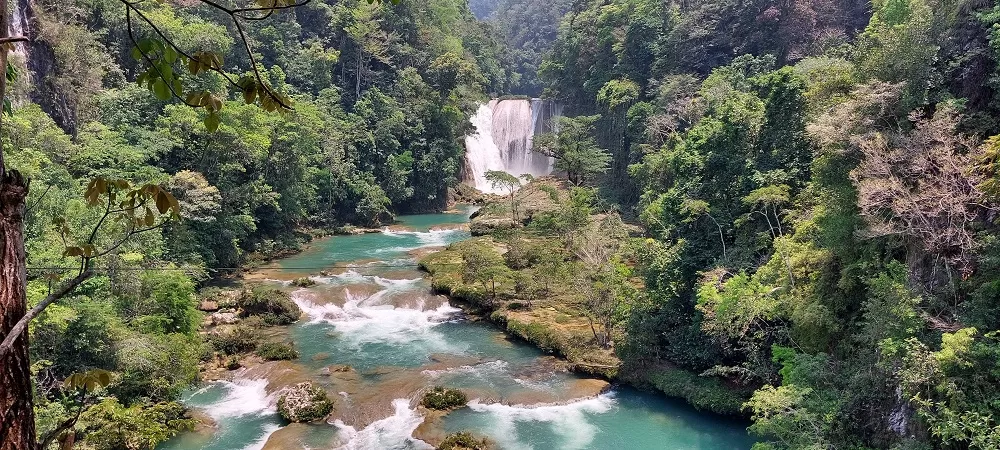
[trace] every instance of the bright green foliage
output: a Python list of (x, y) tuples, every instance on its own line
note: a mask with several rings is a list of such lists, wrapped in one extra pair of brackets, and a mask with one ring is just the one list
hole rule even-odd
[[(150, 448), (190, 425), (176, 400), (197, 378), (199, 360), (213, 353), (236, 354), (260, 349), (267, 357), (287, 359), (292, 352), (262, 343), (259, 328), (266, 324), (286, 324), (299, 319), (300, 311), (284, 292), (257, 290), (243, 292), (233, 305), (246, 315), (238, 325), (220, 326), (204, 339), (197, 331), (205, 316), (196, 310), (195, 290), (213, 274), (228, 273), (300, 247), (310, 236), (302, 230), (331, 229), (347, 224), (378, 226), (391, 222), (396, 213), (443, 210), (462, 167), (461, 137), (469, 130), (468, 119), (489, 88), (497, 91), (511, 82), (499, 60), (504, 51), (491, 29), (475, 22), (463, 0), (431, 0), (417, 4), (358, 1), (313, 1), (292, 11), (276, 10), (264, 20), (239, 20), (207, 4), (85, 0), (65, 2), (42, 1), (32, 6), (31, 37), (40, 50), (31, 57), (32, 77), (20, 76), (7, 95), (18, 97), (4, 122), (4, 162), (32, 179), (25, 222), (29, 307), (74, 275), (81, 261), (96, 274), (67, 297), (48, 307), (31, 325), (30, 353), (37, 367), (39, 421), (47, 431), (74, 417), (78, 407), (59, 403), (51, 388), (73, 374), (107, 371), (111, 379), (96, 394), (104, 400), (86, 411), (77, 426), (77, 442), (89, 448)], [(294, 3), (261, 1), (253, 3), (265, 9)], [(251, 49), (242, 48), (244, 32)]]
[(173, 402), (125, 407), (111, 397), (86, 410), (77, 425), (85, 434), (84, 442), (97, 448), (121, 448), (151, 450), (158, 444), (181, 432), (193, 429), (196, 421), (183, 417), (184, 407), (178, 403)]
[(190, 277), (175, 267), (167, 267), (168, 270), (143, 274), (140, 282), (139, 291), (135, 297), (118, 300), (118, 308), (127, 316), (138, 317), (131, 324), (144, 332), (193, 334), (197, 329), (202, 315), (196, 310), (194, 284)]
[(579, 281), (585, 299), (583, 308), (590, 322), (594, 337), (600, 347), (609, 348), (620, 331), (620, 326), (629, 315), (635, 298), (637, 294), (630, 282), (632, 275), (631, 269), (617, 259), (612, 259), (590, 276)]
[(521, 187), (521, 182), (520, 178), (503, 171), (488, 170), (484, 175), (485, 179), (490, 182), (492, 187), (507, 192), (510, 203), (512, 223), (517, 225), (518, 219), (517, 200), (515, 196), (517, 189)]
[(177, 400), (186, 388), (196, 381), (198, 377), (197, 364), (202, 355), (200, 339), (174, 333), (165, 335), (139, 335), (127, 338), (117, 344), (115, 370), (121, 373), (120, 381), (109, 389), (119, 400), (130, 404), (142, 400), (157, 402)]
[(599, 147), (594, 137), (594, 127), (599, 116), (582, 116), (573, 118), (563, 117), (559, 119), (558, 134), (539, 135), (534, 138), (532, 151), (538, 152), (555, 158), (555, 169), (565, 172), (570, 182), (576, 185), (580, 185), (591, 179), (596, 175), (603, 173), (608, 169), (611, 158), (607, 151)]
[[(999, 144), (1000, 126), (1000, 8), (989, 2), (879, 0), (871, 2), (586, 0), (573, 3), (506, 0), (492, 12), (493, 24), (476, 23), (464, 0), (422, 0), (417, 2), (315, 1), (267, 20), (245, 22), (253, 60), (212, 8), (160, 2), (131, 3), (131, 20), (141, 13), (163, 31), (162, 37), (140, 23), (131, 39), (120, 1), (91, 0), (33, 5), (35, 39), (52, 53), (32, 52), (47, 73), (13, 89), (40, 104), (20, 104), (4, 122), (5, 161), (33, 179), (25, 223), (29, 302), (36, 303), (72, 271), (49, 270), (91, 260), (97, 275), (39, 317), (30, 330), (38, 380), (64, 380), (73, 374), (110, 373), (95, 392), (108, 396), (84, 415), (77, 427), (84, 445), (97, 448), (149, 448), (188, 425), (174, 400), (196, 377), (196, 365), (205, 348), (198, 335), (193, 289), (213, 271), (261, 262), (302, 245), (304, 228), (386, 224), (396, 214), (442, 209), (463, 165), (461, 138), (470, 131), (469, 116), (486, 94), (544, 93), (566, 107), (558, 135), (536, 136), (535, 150), (552, 155), (573, 184), (602, 187), (550, 193), (557, 208), (534, 215), (524, 231), (553, 241), (544, 246), (510, 240), (504, 257), (490, 243), (462, 251), (464, 293), (493, 307), (499, 298), (516, 297), (506, 310), (531, 311), (531, 298), (564, 288), (583, 266), (607, 269), (583, 276), (596, 335), (624, 361), (622, 372), (712, 411), (734, 413), (744, 401), (762, 448), (997, 448), (997, 332), (1000, 326), (1000, 245), (995, 224)], [(222, 354), (249, 352), (261, 346), (259, 326), (296, 321), (300, 312), (284, 293), (257, 289), (243, 292), (235, 303), (249, 316), (235, 326), (219, 326), (208, 339)], [(606, 199), (647, 233), (637, 243), (587, 246), (592, 213), (607, 214)], [(511, 320), (507, 329), (554, 349), (563, 347), (557, 335), (542, 325)], [(75, 409), (39, 395), (40, 423), (50, 430)], [(136, 206), (98, 226), (102, 206)], [(99, 255), (135, 227), (152, 228)], [(633, 293), (632, 275), (641, 279), (645, 289)], [(287, 349), (268, 348), (263, 353), (288, 356)]]
[(496, 303), (498, 294), (498, 287), (502, 288), (503, 284), (512, 277), (512, 273), (499, 253), (492, 246), (480, 245), (463, 250), (462, 255), (464, 262), (464, 270), (462, 276), (464, 282), (478, 285), (482, 290), (479, 295), (488, 307)]
[[(615, 347), (626, 372), (647, 380), (663, 379), (661, 366), (684, 371), (707, 386), (683, 380), (653, 383), (666, 392), (701, 404), (710, 383), (758, 390), (744, 406), (761, 449), (822, 448), (996, 448), (994, 332), (1000, 329), (997, 238), (992, 212), (997, 200), (997, 139), (1000, 127), (996, 120), (1000, 14), (995, 5), (914, 0), (873, 1), (864, 15), (848, 2), (735, 2), (667, 3), (638, 0), (592, 1), (573, 6), (539, 72), (552, 94), (579, 115), (598, 112), (596, 141), (614, 155), (603, 195), (633, 212), (651, 236), (634, 249), (636, 268), (647, 288), (626, 321), (626, 335)], [(619, 166), (628, 165), (632, 183), (620, 179)], [(557, 228), (553, 215), (534, 225)]]

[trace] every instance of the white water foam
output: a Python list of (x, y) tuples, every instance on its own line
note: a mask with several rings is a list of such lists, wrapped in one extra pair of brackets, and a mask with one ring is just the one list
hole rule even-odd
[(597, 432), (597, 427), (588, 420), (587, 415), (609, 412), (615, 405), (614, 395), (609, 393), (594, 397), (561, 404), (515, 405), (506, 405), (498, 403), (482, 404), (477, 398), (468, 403), (468, 407), (474, 411), (491, 415), (496, 421), (487, 432), (491, 438), (497, 441), (501, 449), (532, 449), (532, 447), (519, 439), (515, 423), (520, 422), (541, 422), (549, 424), (553, 432), (562, 438), (561, 449), (585, 449), (593, 440)]
[(495, 193), (493, 187), (485, 178), (485, 172), (493, 170), (505, 170), (505, 164), (500, 150), (494, 141), (492, 133), (493, 111), (494, 101), (480, 106), (474, 116), (470, 119), (476, 131), (465, 138), (466, 152), (466, 159), (471, 180), (476, 188), (484, 192)]
[(200, 407), (214, 420), (250, 415), (262, 415), (273, 414), (276, 410), (276, 398), (274, 394), (268, 394), (266, 390), (268, 383), (267, 379), (238, 379), (234, 381), (216, 381), (211, 385), (194, 393), (185, 403), (198, 404), (193, 398), (216, 385), (221, 385), (226, 391), (225, 396), (220, 400)]
[(266, 426), (265, 426), (260, 437), (257, 440), (243, 448), (242, 450), (262, 450), (266, 444), (271, 435), (282, 427), (278, 425), (271, 424)]
[(465, 179), (481, 191), (491, 193), (501, 193), (484, 178), (487, 171), (505, 171), (513, 175), (531, 174), (535, 176), (546, 175), (552, 172), (553, 158), (531, 151), (533, 139), (538, 134), (558, 131), (556, 125), (562, 108), (550, 100), (534, 99), (506, 99), (491, 101), (487, 104), (480, 106), (476, 113), (470, 120), (476, 131), (465, 138), (466, 152), (466, 169)]
[(394, 292), (413, 289), (415, 285), (423, 280), (423, 278), (405, 279), (389, 279), (374, 275), (365, 275), (352, 269), (350, 269), (340, 274), (328, 276), (318, 276), (309, 278), (318, 283), (338, 285), (349, 284), (373, 283)]
[(413, 432), (425, 419), (409, 406), (409, 399), (397, 399), (392, 402), (395, 411), (392, 416), (376, 421), (359, 431), (353, 427), (344, 424), (340, 419), (334, 423), (342, 437), (338, 449), (343, 450), (397, 450), (410, 449), (429, 450), (434, 448), (423, 441), (412, 437)]
[(375, 250), (375, 253), (387, 253), (404, 252), (414, 250), (421, 248), (443, 246), (447, 245), (455, 235), (465, 233), (465, 231), (460, 229), (444, 229), (432, 230), (424, 232), (410, 231), (397, 231), (386, 228), (382, 232), (385, 236), (401, 238), (411, 236), (416, 238), (419, 244), (415, 245), (389, 247)]
[(502, 360), (497, 360), (471, 365), (465, 365), (452, 368), (437, 370), (423, 370), (421, 373), (431, 378), (438, 378), (445, 375), (470, 375), (475, 377), (484, 379), (493, 376), (497, 376), (507, 374), (509, 363)]
[(379, 304), (379, 299), (393, 288), (389, 288), (368, 297), (356, 296), (347, 291), (347, 300), (342, 308), (334, 304), (317, 305), (293, 293), (292, 298), (311, 319), (313, 323), (325, 322), (331, 325), (349, 341), (355, 344), (383, 342), (398, 343), (410, 343), (416, 341), (423, 341), (431, 343), (433, 347), (443, 349), (450, 348), (443, 336), (432, 332), (432, 328), (453, 318), (461, 310), (445, 303), (434, 309), (423, 310), (424, 300), (418, 300), (416, 309)]

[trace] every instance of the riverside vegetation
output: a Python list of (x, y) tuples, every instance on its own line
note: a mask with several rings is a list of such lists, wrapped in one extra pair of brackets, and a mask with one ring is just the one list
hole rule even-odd
[[(112, 0), (17, 2), (0, 36), (22, 29), (28, 40), (0, 48), (6, 68), (0, 170), (0, 336), (12, 338), (0, 355), (0, 407), (4, 408), (0, 449), (56, 448), (147, 449), (196, 424), (179, 400), (205, 367), (239, 367), (252, 351), (269, 360), (291, 357), (295, 349), (263, 338), (259, 330), (299, 318), (287, 297), (252, 289), (216, 301), (218, 310), (203, 331), (198, 289), (300, 247), (313, 233), (390, 223), (394, 214), (444, 209), (462, 170), (461, 137), (470, 131), (468, 118), (488, 94), (542, 93), (566, 106), (559, 135), (536, 138), (535, 150), (554, 157), (563, 180), (539, 179), (479, 213), (472, 238), (422, 260), (436, 288), (466, 300), (516, 335), (565, 357), (580, 371), (654, 387), (706, 410), (750, 416), (758, 450), (794, 448), (998, 449), (1000, 329), (996, 211), (1000, 182), (1000, 100), (1000, 8), (990, 2), (918, 0), (673, 1), (617, 0), (567, 2), (472, 2), (494, 21), (477, 22), (465, 1), (405, 0), (397, 5), (359, 1), (272, 2), (256, 10), (268, 20), (246, 20), (253, 10), (227, 13), (205, 2), (127, 2)], [(30, 305), (44, 307), (29, 326), (11, 333)], [(481, 446), (473, 436), (457, 435), (445, 441), (457, 448)]]
[[(217, 361), (234, 368), (241, 363), (229, 355), (257, 351), (266, 359), (291, 357), (293, 350), (262, 342), (255, 333), (262, 326), (298, 320), (299, 311), (265, 292), (245, 292), (231, 313), (250, 317), (200, 334), (197, 289), (298, 248), (314, 234), (334, 231), (346, 224), (368, 226), (391, 222), (393, 214), (444, 209), (458, 179), (469, 116), (488, 91), (499, 91), (506, 75), (495, 59), (501, 48), (488, 26), (476, 22), (463, 1), (447, 0), (394, 5), (361, 1), (313, 1), (294, 8), (227, 13), (205, 2), (40, 1), (4, 3), (3, 32), (25, 33), (27, 41), (1, 51), (10, 59), (0, 175), (5, 243), (0, 336), (5, 338), (27, 308), (58, 294), (0, 359), (1, 449), (70, 447), (147, 449), (194, 424), (177, 400), (199, 377), (199, 364)], [(73, 374), (106, 373), (97, 383), (63, 383)], [(134, 195), (138, 202), (119, 208), (121, 200)], [(17, 256), (22, 229), (26, 251)], [(246, 20), (265, 13), (267, 20)]]

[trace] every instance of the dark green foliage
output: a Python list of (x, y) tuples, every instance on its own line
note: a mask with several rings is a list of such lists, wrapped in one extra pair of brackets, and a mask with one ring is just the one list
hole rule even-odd
[(489, 18), (502, 36), (508, 52), (503, 61), (507, 69), (516, 74), (507, 91), (511, 93), (540, 98), (544, 86), (538, 76), (538, 71), (543, 61), (544, 54), (548, 51), (556, 38), (559, 24), (563, 16), (569, 9), (571, 1), (557, 0), (546, 2), (540, 2), (529, 0), (478, 0), (470, 3), (475, 11), (477, 3), (493, 2)]
[(450, 410), (460, 408), (465, 406), (468, 400), (466, 395), (460, 390), (437, 386), (425, 393), (421, 400), (421, 405), (429, 409), (438, 410)]
[(655, 388), (670, 396), (683, 398), (696, 408), (726, 415), (740, 415), (744, 403), (748, 398), (749, 390), (740, 391), (725, 385), (717, 379), (713, 378), (700, 377), (695, 374), (679, 369), (663, 369), (647, 377)]
[[(648, 234), (618, 262), (645, 285), (613, 322), (626, 324), (612, 346), (627, 371), (704, 409), (732, 413), (743, 405), (764, 448), (996, 448), (999, 268), (995, 216), (1000, 162), (1000, 131), (1000, 8), (991, 2), (881, 1), (712, 1), (588, 0), (575, 2), (431, 0), (394, 6), (358, 1), (318, 1), (247, 27), (258, 67), (214, 14), (165, 2), (136, 3), (186, 52), (206, 51), (188, 65), (143, 28), (135, 54), (117, 3), (100, 0), (33, 4), (33, 53), (34, 85), (15, 87), (41, 105), (21, 104), (4, 118), (5, 162), (32, 179), (25, 226), (29, 267), (67, 267), (63, 237), (51, 224), (64, 223), (73, 242), (98, 219), (80, 197), (94, 176), (162, 186), (175, 196), (183, 217), (125, 243), (96, 262), (99, 275), (47, 310), (31, 328), (31, 355), (38, 370), (39, 408), (51, 408), (41, 392), (73, 373), (106, 369), (116, 381), (78, 429), (84, 447), (150, 448), (190, 425), (175, 400), (196, 377), (197, 360), (207, 360), (193, 289), (218, 269), (261, 263), (297, 249), (310, 237), (300, 229), (382, 225), (399, 213), (442, 209), (463, 165), (462, 137), (470, 131), (469, 116), (487, 92), (537, 95), (543, 91), (566, 107), (560, 134), (535, 138), (574, 183), (602, 186), (553, 195), (557, 209), (532, 215), (526, 229), (556, 243), (548, 247), (509, 240), (505, 256), (486, 246), (459, 253), (468, 270), (454, 274), (455, 293), (502, 317), (567, 284), (589, 225), (600, 198), (616, 199), (615, 208)], [(257, 350), (264, 358), (293, 357), (294, 349), (261, 342), (260, 327), (297, 321), (301, 312), (283, 291), (254, 287), (233, 300), (245, 319), (206, 338), (217, 351), (230, 356)], [(552, 352), (567, 346), (542, 324), (507, 320), (508, 330)], [(40, 301), (69, 271), (28, 270), (29, 304)], [(240, 81), (242, 96), (209, 72), (221, 61)], [(284, 115), (268, 114), (278, 106), (261, 96), (269, 88), (296, 105)], [(124, 224), (108, 222), (95, 239), (106, 247)], [(197, 108), (164, 102), (178, 85)], [(322, 400), (308, 420), (330, 413)], [(511, 222), (523, 222), (512, 194)], [(471, 10), (491, 17), (491, 24), (475, 22)], [(928, 237), (963, 237), (934, 246)], [(454, 444), (481, 445), (464, 434)], [(263, 80), (242, 77), (257, 67)], [(609, 280), (590, 276), (589, 286)]]
[[(211, 284), (211, 276), (237, 274), (240, 267), (264, 263), (300, 248), (311, 236), (303, 231), (353, 225), (380, 226), (402, 212), (437, 211), (447, 206), (449, 188), (458, 182), (469, 116), (488, 91), (506, 90), (511, 73), (498, 62), (505, 52), (492, 27), (476, 22), (463, 0), (435, 0), (414, 5), (359, 1), (317, 1), (246, 24), (237, 34), (230, 19), (207, 6), (155, 2), (129, 3), (100, 1), (41, 1), (31, 7), (33, 27), (22, 31), (40, 50), (25, 69), (13, 58), (19, 77), (16, 106), (3, 117), (5, 169), (15, 169), (32, 180), (25, 218), (28, 304), (33, 306), (74, 274), (77, 261), (63, 254), (67, 242), (76, 253), (101, 214), (82, 196), (94, 176), (173, 194), (180, 217), (119, 243), (120, 234), (139, 218), (141, 227), (149, 226), (140, 206), (138, 217), (104, 220), (92, 237), (97, 250), (112, 249), (92, 262), (96, 276), (49, 308), (31, 326), (30, 352), (37, 369), (39, 421), (49, 431), (73, 416), (46, 396), (68, 375), (97, 369), (109, 371), (115, 381), (76, 429), (77, 444), (90, 448), (152, 448), (189, 424), (176, 400), (197, 378), (198, 362), (213, 360), (213, 350), (228, 355), (252, 352), (261, 344), (260, 327), (296, 322), (301, 312), (284, 292), (260, 288), (244, 291), (229, 305), (224, 294), (206, 299), (205, 309), (232, 307), (242, 312), (242, 323), (218, 327), (202, 341), (196, 287)], [(265, 344), (258, 349), (267, 358), (292, 358), (291, 349)], [(235, 36), (245, 31), (252, 46), (253, 59)], [(275, 97), (295, 108), (277, 115)], [(214, 71), (223, 69), (239, 87), (234, 87)], [(163, 208), (151, 196), (150, 213)], [(127, 7), (135, 26), (125, 26)], [(227, 366), (238, 367), (239, 357), (231, 357)]]
[(301, 315), (301, 310), (291, 299), (288, 293), (273, 287), (256, 286), (252, 288), (242, 290), (233, 301), (233, 307), (239, 308), (242, 317), (259, 316), (266, 325), (286, 325), (297, 321)]
[(298, 359), (298, 353), (291, 344), (285, 343), (266, 342), (258, 346), (255, 353), (262, 358), (269, 361), (286, 360)]
[(208, 340), (216, 350), (224, 354), (232, 355), (254, 351), (260, 345), (262, 338), (261, 328), (266, 325), (265, 321), (259, 317), (253, 317), (242, 321), (235, 325), (221, 327), (210, 334)]
[[(982, 215), (997, 203), (997, 135), (998, 11), (995, 4), (952, 4), (919, 0), (861, 2), (704, 2), (699, 4), (614, 0), (573, 5), (540, 72), (549, 92), (576, 115), (598, 114), (596, 142), (614, 157), (601, 188), (643, 223), (650, 237), (635, 249), (635, 266), (647, 289), (627, 319), (627, 334), (614, 346), (626, 371), (705, 409), (751, 414), (761, 448), (996, 448), (993, 396), (969, 393), (997, 383), (980, 370), (993, 363), (993, 334), (997, 329), (995, 220)], [(561, 228), (559, 214), (536, 215), (529, 227), (554, 234)]]

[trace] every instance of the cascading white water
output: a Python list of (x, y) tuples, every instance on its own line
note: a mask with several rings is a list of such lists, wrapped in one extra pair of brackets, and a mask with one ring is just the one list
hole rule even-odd
[[(25, 36), (28, 32), (28, 18), (26, 13), (27, 3), (25, 0), (13, 0), (12, 5), (10, 31), (11, 36)], [(14, 45), (13, 53), (20, 61), (20, 63), (26, 65), (28, 61), (28, 43), (22, 42)], [(26, 77), (31, 73), (25, 70), (21, 77)]]
[(538, 176), (551, 174), (553, 159), (531, 151), (533, 137), (539, 134), (555, 131), (555, 123), (561, 111), (560, 107), (550, 100), (536, 99), (508, 99), (506, 100), (493, 100), (479, 108), (471, 120), (476, 129), (475, 133), (466, 137), (466, 182), (485, 192), (495, 192), (494, 188), (485, 178), (485, 172), (492, 170), (502, 170), (516, 176), (527, 174)]

